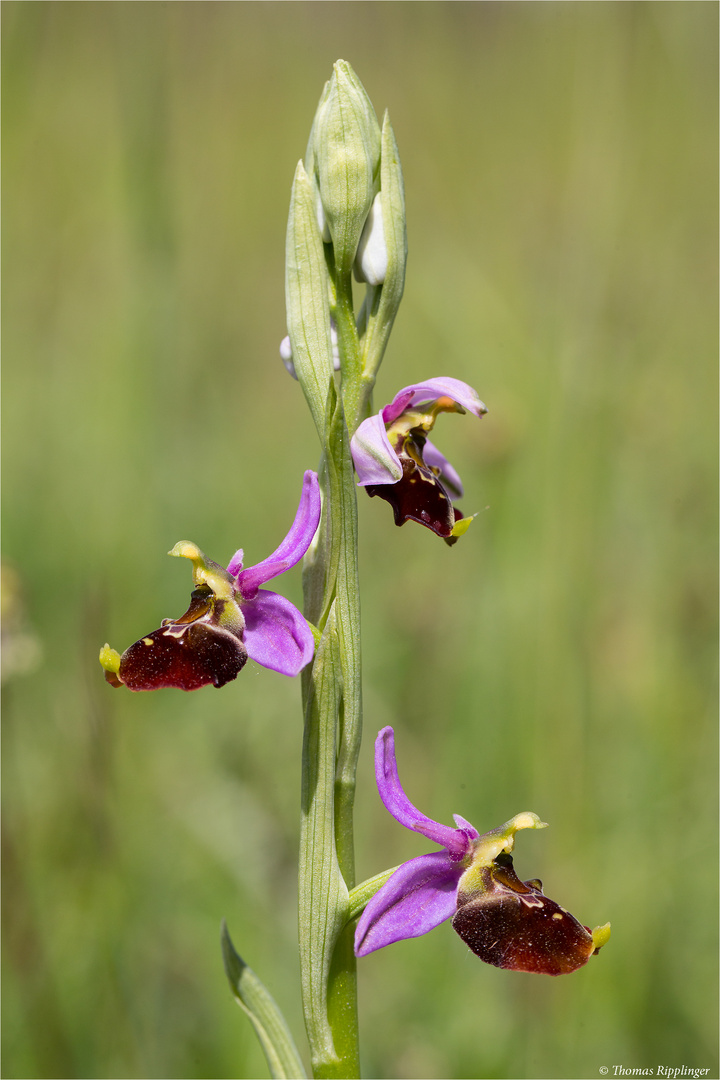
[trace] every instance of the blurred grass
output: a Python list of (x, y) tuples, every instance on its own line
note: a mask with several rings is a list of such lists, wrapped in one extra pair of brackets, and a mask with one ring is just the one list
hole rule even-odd
[[(275, 546), (292, 518), (302, 471), (319, 456), (308, 416), (276, 353), (284, 332), (283, 245), (289, 187), (323, 82), (338, 55), (352, 61), (379, 111), (390, 108), (406, 175), (410, 250), (406, 293), (378, 388), (378, 405), (416, 378), (448, 373), (473, 383), (492, 411), (483, 422), (441, 417), (436, 438), (466, 479), (465, 511), (486, 509), (452, 552), (419, 527), (396, 530), (382, 502), (360, 498), (367, 729), (358, 792), (358, 871), (362, 877), (424, 850), (386, 818), (372, 783), (372, 736), (386, 722), (396, 726), (401, 775), (417, 805), (439, 820), (458, 812), (485, 829), (532, 808), (553, 828), (520, 838), (516, 865), (590, 925), (612, 919), (613, 939), (600, 958), (570, 979), (539, 980), (482, 966), (447, 927), (371, 956), (360, 965), (364, 1074), (377, 1077), (597, 1077), (600, 1065), (716, 1067), (715, 929), (716, 54), (717, 6), (703, 3), (295, 3), (9, 3), (3, 4), (5, 471), (4, 550), (24, 592), (25, 619), (7, 620), (35, 670), (7, 678), (4, 720), (4, 1077), (232, 1077), (265, 1075), (264, 1059), (225, 985), (218, 939), (221, 916), (301, 1036), (294, 911), (300, 726), (297, 684), (251, 666), (223, 693), (127, 695), (104, 685), (96, 657), (103, 640), (121, 648), (186, 603), (188, 576), (164, 554), (178, 538), (192, 538), (220, 561), (242, 544), (251, 563)], [(282, 585), (299, 601), (299, 572)]]

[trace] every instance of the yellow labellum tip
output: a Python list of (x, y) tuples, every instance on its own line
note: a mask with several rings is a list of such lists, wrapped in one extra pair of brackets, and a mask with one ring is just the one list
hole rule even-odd
[(603, 947), (607, 942), (611, 935), (611, 925), (608, 921), (606, 924), (595, 927), (592, 931), (592, 940), (596, 951)]
[(458, 537), (464, 534), (470, 526), (476, 515), (473, 515), (468, 517), (464, 517), (457, 520), (452, 528), (451, 535), (455, 537)]
[(107, 643), (101, 648), (99, 655), (99, 661), (104, 669), (115, 674), (119, 673), (121, 658), (120, 654)]

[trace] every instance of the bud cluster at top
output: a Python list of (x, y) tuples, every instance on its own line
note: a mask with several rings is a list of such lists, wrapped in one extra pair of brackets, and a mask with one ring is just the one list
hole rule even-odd
[(371, 101), (349, 63), (339, 60), (334, 66), (333, 77), (326, 83), (313, 123), (305, 160), (306, 171), (316, 186), (316, 211), (324, 242), (332, 242), (335, 267), (339, 273), (349, 272), (352, 268), (366, 221), (380, 185), (381, 131)]
[[(322, 94), (313, 123), (304, 162), (298, 164), (291, 201), (287, 241), (286, 284), (288, 338), (283, 343), (280, 354), (289, 371), (299, 379), (322, 437), (328, 389), (335, 370), (340, 370), (348, 425), (351, 435), (365, 413), (368, 400), (403, 293), (407, 250), (403, 180), (396, 143), (387, 112), (381, 126), (365, 89), (348, 63), (339, 59)], [(351, 281), (353, 271), (357, 281), (368, 287), (359, 313), (354, 310)]]

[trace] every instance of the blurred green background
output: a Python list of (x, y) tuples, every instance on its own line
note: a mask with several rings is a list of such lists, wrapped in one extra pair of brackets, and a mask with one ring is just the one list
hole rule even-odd
[[(365, 1076), (382, 1078), (597, 1077), (600, 1066), (716, 1068), (715, 671), (717, 5), (710, 3), (3, 3), (5, 474), (6, 625), (4, 743), (4, 1077), (223, 1078), (266, 1076), (264, 1059), (224, 980), (218, 938), (223, 915), (239, 948), (276, 995), (301, 1043), (295, 909), (301, 731), (298, 684), (252, 664), (225, 690), (132, 695), (106, 686), (96, 656), (104, 640), (120, 649), (187, 606), (189, 572), (164, 553), (189, 537), (220, 562), (242, 545), (251, 564), (267, 555), (284, 535), (296, 507), (302, 471), (318, 462), (316, 438), (299, 390), (277, 357), (284, 324), (284, 237), (290, 182), (333, 60), (353, 63), (380, 113), (389, 106), (405, 170), (410, 248), (406, 293), (376, 390), (379, 406), (410, 381), (445, 373), (471, 382), (491, 409), (487, 419), (440, 417), (435, 438), (465, 478), (464, 512), (482, 511), (468, 534), (452, 551), (421, 527), (394, 528), (388, 505), (360, 496), (366, 732), (356, 806), (360, 878), (428, 849), (389, 819), (374, 792), (371, 742), (381, 725), (395, 725), (401, 775), (414, 802), (440, 821), (457, 811), (484, 830), (530, 808), (552, 828), (519, 837), (515, 865), (589, 925), (613, 921), (611, 945), (578, 974), (555, 980), (495, 970), (477, 961), (447, 925), (361, 961), (360, 998)], [(299, 569), (280, 586), (299, 602)]]

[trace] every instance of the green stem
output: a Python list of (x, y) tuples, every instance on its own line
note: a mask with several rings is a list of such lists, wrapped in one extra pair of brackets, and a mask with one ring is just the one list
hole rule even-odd
[[(335, 841), (339, 866), (348, 890), (353, 886), (355, 877), (353, 816), (357, 763), (362, 733), (361, 661), (357, 531), (357, 509), (354, 476), (347, 429), (344, 422), (336, 427), (332, 441), (331, 468), (336, 487), (342, 524), (337, 579), (337, 620), (342, 687), (335, 775)], [(347, 928), (337, 943), (331, 967), (328, 995), (329, 1017), (344, 1070), (324, 1072), (327, 1077), (360, 1077), (358, 1034), (356, 968), (352, 930)], [(344, 912), (347, 920), (347, 905)]]
[(360, 422), (366, 415), (375, 380), (374, 375), (367, 377), (363, 373), (361, 349), (353, 306), (351, 274), (336, 274), (334, 281), (334, 300), (333, 315), (337, 330), (339, 347), (342, 363), (342, 383), (343, 407), (348, 433), (352, 436)]
[(346, 920), (348, 892), (339, 869), (334, 837), (334, 806), (335, 744), (341, 680), (335, 610), (333, 602), (310, 671), (302, 680), (305, 709), (305, 730), (303, 748), (302, 807), (300, 859), (299, 901), (300, 951), (303, 1003), (314, 1076), (326, 1075), (326, 1070), (341, 1064), (335, 1044), (335, 1035), (329, 1019), (328, 983), (334, 949)]
[(342, 369), (343, 394), (346, 399), (348, 392), (356, 383), (360, 375), (360, 346), (353, 306), (351, 272), (336, 271), (334, 275), (334, 300), (333, 315), (336, 325)]
[(315, 1077), (342, 1078), (359, 1077), (359, 1061), (355, 962), (351, 934), (344, 930), (348, 914), (348, 891), (354, 880), (353, 807), (357, 761), (361, 734), (361, 704), (356, 496), (348, 436), (341, 404), (336, 398), (326, 426), (326, 441), (321, 480), (324, 492), (324, 508), (319, 545), (305, 568), (306, 616), (316, 622), (322, 635), (312, 667), (302, 678), (306, 725), (303, 755), (303, 807), (300, 876), (300, 926), (304, 1008)]
[[(355, 880), (353, 820), (357, 765), (362, 735), (362, 704), (356, 479), (350, 449), (350, 435), (357, 424), (356, 409), (362, 407), (358, 390), (362, 383), (360, 367), (359, 344), (353, 309), (350, 274), (337, 279), (336, 323), (343, 368), (343, 407), (330, 436), (331, 473), (337, 498), (341, 523), (341, 540), (337, 572), (337, 597), (338, 631), (343, 685), (339, 723), (335, 781), (335, 838), (339, 865), (348, 889), (352, 888)], [(354, 953), (352, 928), (346, 926), (333, 958), (329, 988), (329, 1014), (342, 1056), (348, 1064), (354, 1059), (356, 1072), (335, 1075), (359, 1076), (356, 962)], [(348, 422), (349, 409), (355, 417)]]

